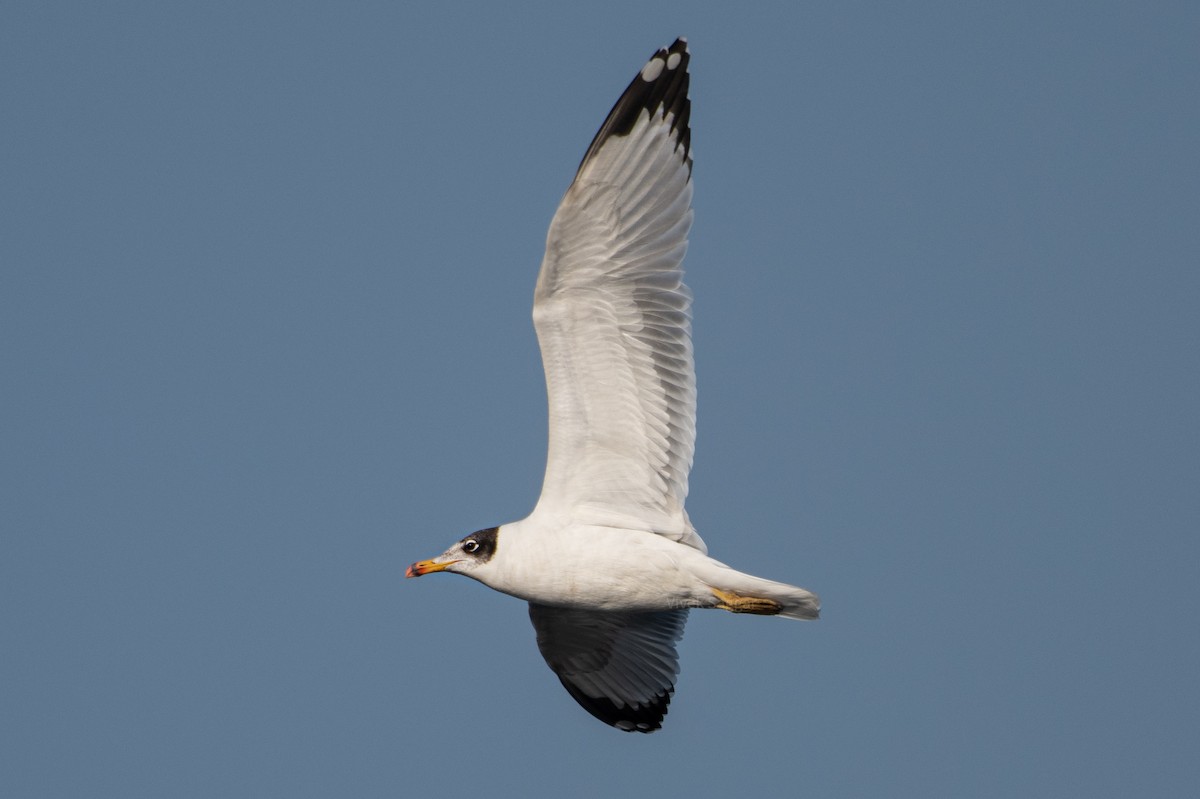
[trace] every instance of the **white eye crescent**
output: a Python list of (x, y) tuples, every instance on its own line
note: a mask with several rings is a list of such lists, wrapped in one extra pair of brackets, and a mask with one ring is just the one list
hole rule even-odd
[(463, 551), (467, 553), (473, 553), (478, 550), (479, 546), (478, 542), (473, 539), (469, 539), (462, 544)]

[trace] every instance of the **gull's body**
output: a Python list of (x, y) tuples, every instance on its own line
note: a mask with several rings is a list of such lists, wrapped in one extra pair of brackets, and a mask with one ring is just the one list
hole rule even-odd
[(795, 618), (815, 617), (815, 597), (805, 590), (744, 574), (707, 556), (704, 551), (634, 527), (615, 527), (576, 523), (535, 513), (526, 519), (499, 527), (499, 537), (504, 540), (486, 574), (477, 578), (494, 589), (533, 602), (566, 607), (612, 611), (657, 611), (717, 607), (724, 601), (713, 592), (712, 588), (745, 597), (773, 598), (780, 606), (770, 612)]
[(818, 597), (804, 589), (742, 573), (711, 558), (684, 510), (695, 439), (695, 383), (690, 332), (691, 294), (683, 283), (682, 263), (692, 219), (687, 46), (682, 39), (652, 57), (617, 102), (591, 144), (551, 224), (535, 294), (534, 317), (547, 379), (550, 431), (546, 474), (539, 503), (527, 519), (472, 533), (437, 558), (412, 564), (408, 577), (441, 570), (462, 573), (498, 590), (528, 601), (541, 652), (572, 696), (599, 719), (625, 730), (649, 732), (660, 727), (679, 670), (676, 649), (689, 608), (712, 608), (801, 619), (818, 617)]

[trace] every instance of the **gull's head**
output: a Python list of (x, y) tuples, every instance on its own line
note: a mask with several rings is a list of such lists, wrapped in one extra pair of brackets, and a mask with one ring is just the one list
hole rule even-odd
[(474, 532), (457, 542), (442, 554), (434, 558), (413, 563), (406, 571), (406, 577), (416, 577), (435, 572), (445, 571), (478, 577), (471, 573), (487, 564), (495, 554), (498, 537), (498, 528), (490, 528)]

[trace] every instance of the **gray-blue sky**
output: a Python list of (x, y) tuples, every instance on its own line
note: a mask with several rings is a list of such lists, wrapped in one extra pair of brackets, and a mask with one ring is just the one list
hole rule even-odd
[[(417, 10), (388, 5), (7, 4), (0, 27), (0, 314), (1, 354), (0, 787), (7, 796), (370, 796), (462, 794), (507, 786), (549, 795), (710, 795), (785, 790), (816, 796), (1181, 795), (1200, 781), (1200, 646), (1194, 589), (1199, 550), (1200, 221), (1200, 15), (1191, 4), (698, 4), (674, 9), (618, 1), (597, 6), (477, 4)], [(717, 558), (821, 592), (826, 612), (816, 625), (695, 612), (681, 647), (683, 675), (663, 732), (635, 738), (604, 727), (577, 708), (539, 658), (523, 604), (459, 578), (402, 580), (403, 566), (475, 528), (523, 517), (537, 497), (545, 452), (544, 386), (528, 311), (547, 223), (597, 125), (644, 58), (679, 34), (691, 39), (696, 221), (686, 267), (694, 291), (700, 418), (689, 511)]]

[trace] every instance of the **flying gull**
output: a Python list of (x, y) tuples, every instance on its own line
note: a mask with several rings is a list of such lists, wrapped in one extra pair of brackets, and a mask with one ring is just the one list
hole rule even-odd
[(551, 223), (534, 297), (533, 317), (546, 373), (549, 414), (549, 447), (542, 493), (531, 515), (522, 520), (473, 532), (436, 557), (411, 564), (408, 578), (443, 571), (466, 575), (496, 590), (527, 600), (540, 652), (572, 697), (591, 714), (618, 729), (648, 733), (660, 728), (679, 671), (677, 649), (690, 608), (712, 608), (797, 619), (816, 619), (819, 597), (804, 589), (745, 574), (709, 557), (684, 508), (694, 450), (696, 393), (690, 326), (691, 295), (681, 269), (692, 219), (688, 48), (683, 38), (653, 55), (618, 100), (591, 143)]

